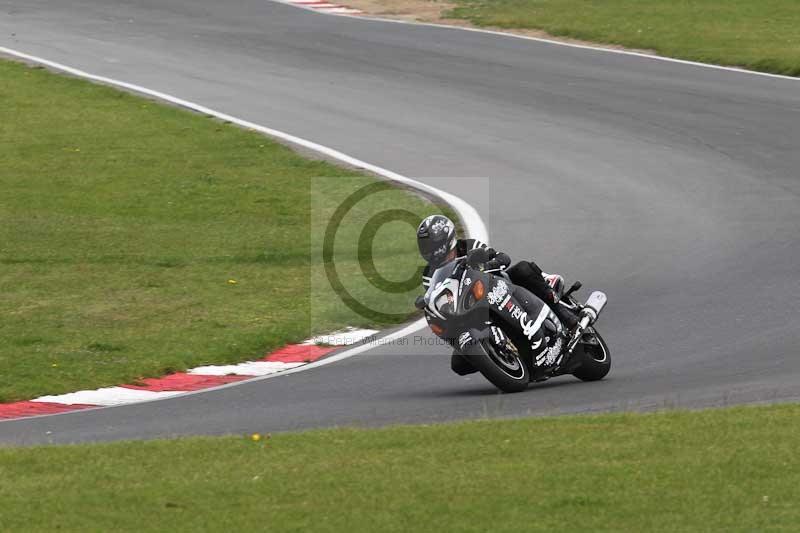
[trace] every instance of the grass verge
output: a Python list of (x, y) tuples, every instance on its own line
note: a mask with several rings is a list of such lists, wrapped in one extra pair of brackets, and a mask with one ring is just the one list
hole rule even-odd
[(703, 411), (566, 417), (504, 421), (482, 421), (449, 425), (396, 427), (377, 430), (335, 430), (276, 435), (256, 442), (244, 437), (210, 438), (0, 450), (0, 529), (7, 531), (167, 531), (445, 531), (794, 531), (800, 521), (800, 458), (797, 453), (799, 405), (781, 405)]
[[(0, 60), (0, 339), (0, 402), (123, 383), (197, 365), (239, 361), (260, 355), (272, 348), (346, 325), (382, 325), (388, 320), (350, 312), (332, 291), (324, 291), (314, 272), (317, 257), (312, 245), (325, 227), (325, 217), (353, 191), (376, 180), (320, 161), (308, 160), (261, 135), (110, 88)], [(369, 289), (357, 263), (358, 236), (372, 213), (403, 207), (419, 217), (441, 210), (423, 198), (395, 188), (366, 198), (340, 223), (335, 256), (344, 282), (367, 304), (392, 306), (400, 317), (409, 314), (417, 289), (393, 294)], [(391, 222), (380, 227), (373, 248), (376, 269), (387, 279), (405, 279), (419, 267), (414, 231), (405, 223)]]
[(551, 35), (654, 51), (661, 55), (703, 62), (743, 67), (754, 70), (796, 76), (800, 75), (800, 4), (794, 0), (693, 0), (689, 1), (651, 0), (454, 0), (458, 7), (447, 13), (448, 17), (466, 19), (475, 25), (512, 29), (536, 29), (545, 31)]

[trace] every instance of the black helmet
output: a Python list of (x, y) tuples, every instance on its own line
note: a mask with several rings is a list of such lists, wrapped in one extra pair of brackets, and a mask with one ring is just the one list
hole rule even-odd
[(454, 223), (448, 218), (442, 215), (431, 215), (426, 218), (420, 223), (417, 233), (417, 237), (420, 254), (431, 266), (437, 266), (442, 263), (450, 251), (456, 247), (456, 235)]

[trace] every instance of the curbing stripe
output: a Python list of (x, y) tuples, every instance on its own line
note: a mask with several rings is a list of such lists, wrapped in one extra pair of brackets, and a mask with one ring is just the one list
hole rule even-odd
[(325, 8), (320, 8), (319, 11), (324, 13), (331, 14), (346, 14), (355, 15), (361, 13), (361, 11), (356, 9), (346, 7), (338, 6), (337, 7)]
[(57, 403), (26, 401), (22, 401), (8, 404), (0, 404), (0, 420), (30, 417), (51, 414), (56, 414), (83, 409), (97, 407), (94, 405), (84, 405), (78, 404), (66, 405)]
[(244, 380), (251, 376), (231, 375), (224, 376), (210, 375), (196, 375), (184, 373), (177, 373), (158, 378), (151, 378), (142, 380), (141, 384), (134, 385), (130, 384), (122, 385), (122, 387), (140, 390), (145, 390), (157, 392), (164, 391), (195, 391)]
[(193, 368), (186, 372), (177, 373), (158, 378), (149, 378), (137, 383), (42, 397), (32, 400), (0, 405), (0, 420), (11, 419), (62, 413), (81, 409), (122, 405), (156, 400), (223, 386), (296, 369), (322, 358), (335, 350), (335, 346), (321, 346), (317, 344), (326, 339), (339, 346), (354, 344), (374, 335), (378, 331), (347, 328), (346, 330), (312, 338), (300, 344), (288, 345), (271, 353), (259, 361), (252, 361), (234, 365), (212, 365)]
[(307, 345), (305, 344), (290, 345), (276, 351), (267, 356), (264, 360), (268, 361), (290, 363), (307, 363), (315, 361), (335, 350), (332, 347)]
[(258, 361), (254, 362), (246, 362), (235, 365), (205, 366), (189, 370), (190, 374), (221, 376), (233, 374), (253, 377), (254, 376), (262, 376), (291, 369), (306, 364), (301, 362), (295, 363), (288, 363), (276, 361)]
[(378, 334), (379, 330), (365, 329), (349, 329), (339, 332), (315, 337), (302, 343), (302, 345), (314, 345), (341, 346), (356, 344), (365, 340)]
[(117, 387), (107, 387), (94, 390), (86, 390), (60, 395), (46, 396), (31, 400), (36, 402), (56, 403), (70, 405), (76, 404), (98, 406), (107, 406), (118, 405), (171, 397), (183, 393), (179, 391), (163, 391), (157, 392), (153, 391), (132, 389), (119, 386)]
[(321, 0), (279, 0), (279, 3), (283, 3), (309, 10), (316, 11), (327, 14), (348, 15), (358, 15), (363, 13), (363, 11), (359, 9), (350, 7)]

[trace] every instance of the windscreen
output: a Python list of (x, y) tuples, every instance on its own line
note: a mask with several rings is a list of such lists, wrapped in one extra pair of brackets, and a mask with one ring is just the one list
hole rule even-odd
[(435, 271), (431, 277), (431, 281), (428, 290), (430, 291), (452, 276), (459, 264), (458, 259), (444, 264)]

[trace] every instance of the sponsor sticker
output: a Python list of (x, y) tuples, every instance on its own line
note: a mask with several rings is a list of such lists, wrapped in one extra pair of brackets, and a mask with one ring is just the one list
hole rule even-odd
[(512, 318), (520, 320), (526, 313), (522, 308), (516, 305), (514, 305), (512, 309), (510, 311)]
[(501, 301), (498, 305), (498, 309), (502, 310), (505, 307), (510, 304), (511, 297), (510, 293), (509, 295), (507, 295), (505, 299)]
[(493, 288), (491, 292), (487, 295), (487, 299), (491, 305), (496, 305), (503, 301), (506, 296), (508, 292), (508, 287), (504, 280), (498, 280), (497, 284)]
[(458, 341), (460, 349), (464, 349), (468, 344), (472, 342), (472, 338), (469, 332), (462, 332), (459, 336)]
[(527, 320), (527, 313), (523, 313), (520, 317), (520, 324), (524, 334), (530, 341), (535, 334), (538, 328), (534, 328), (534, 320)]
[(561, 357), (560, 355), (562, 346), (562, 341), (559, 337), (552, 347), (544, 349), (540, 354), (536, 356), (536, 364), (540, 366), (552, 366), (559, 362)]
[(491, 329), (494, 337), (494, 341), (497, 346), (501, 346), (505, 344), (506, 337), (503, 331), (499, 328), (495, 326), (492, 326)]

